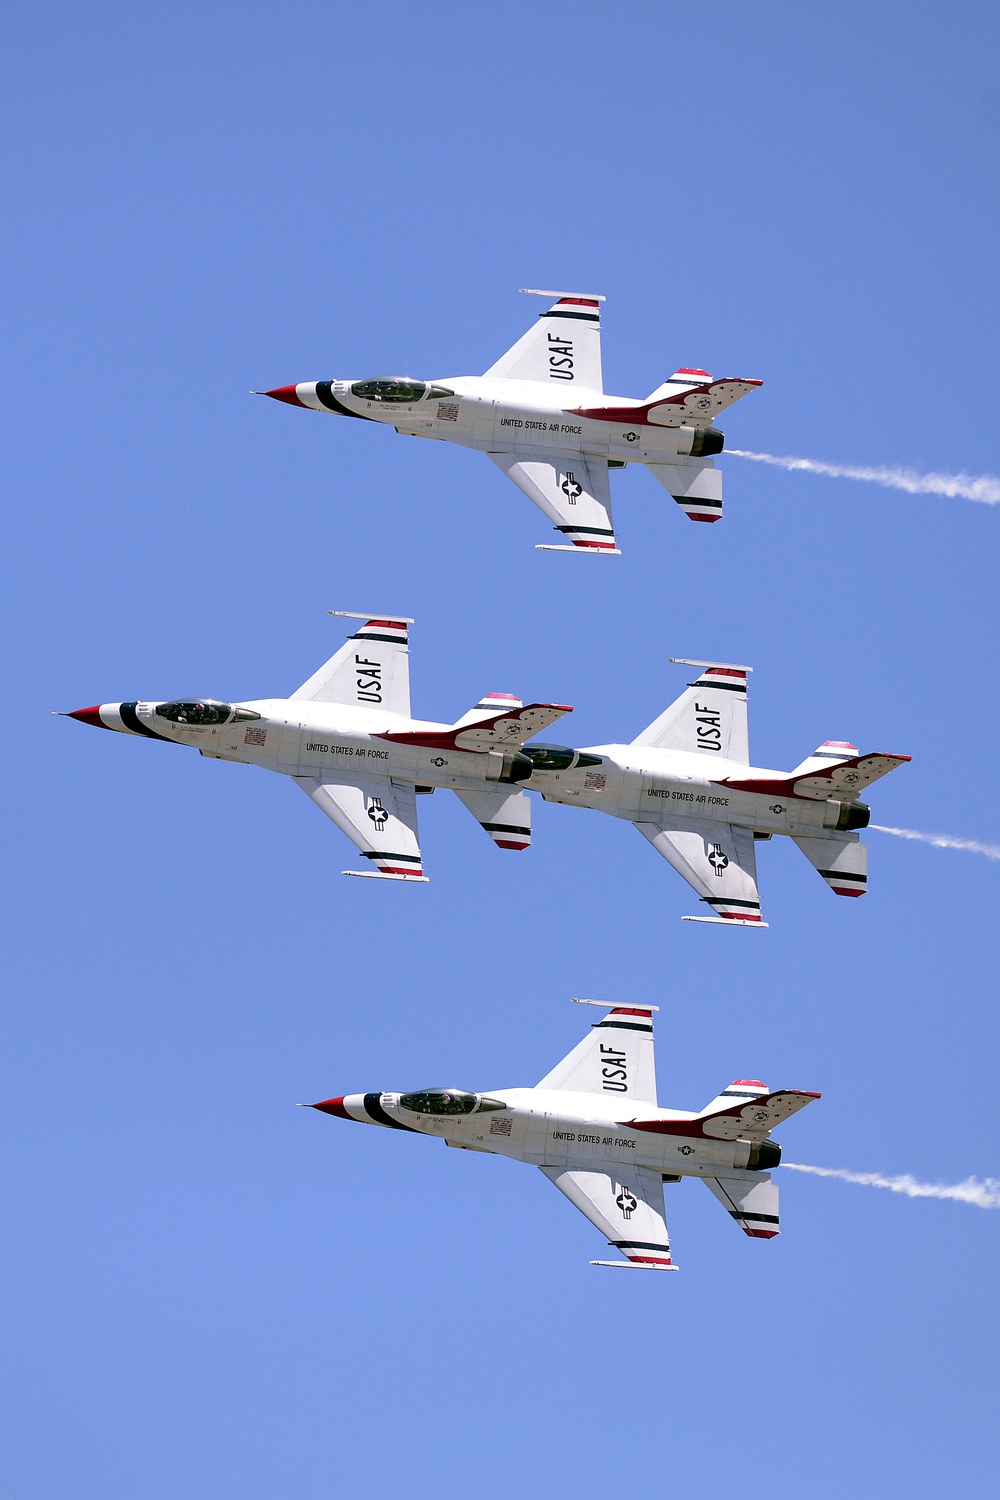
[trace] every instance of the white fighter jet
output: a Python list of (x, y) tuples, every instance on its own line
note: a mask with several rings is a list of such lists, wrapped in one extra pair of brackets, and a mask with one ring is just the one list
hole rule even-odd
[(779, 1233), (778, 1188), (769, 1174), (780, 1162), (781, 1148), (770, 1140), (770, 1130), (821, 1095), (797, 1090), (774, 1092), (756, 1079), (736, 1079), (698, 1113), (657, 1106), (652, 1017), (655, 1006), (578, 1001), (610, 1012), (535, 1088), (498, 1088), (482, 1093), (431, 1087), (407, 1093), (360, 1093), (327, 1099), (311, 1106), (332, 1116), (435, 1137), (454, 1147), (492, 1153), (535, 1164), (626, 1259), (596, 1260), (590, 1264), (674, 1270), (664, 1213), (663, 1182), (677, 1183), (684, 1176), (700, 1178), (749, 1237), (769, 1240)]
[(713, 914), (685, 920), (762, 927), (755, 866), (755, 842), (778, 833), (790, 836), (837, 895), (857, 897), (866, 891), (867, 849), (857, 836), (871, 815), (859, 792), (910, 757), (860, 753), (846, 742), (827, 741), (790, 773), (761, 769), (749, 765), (746, 698), (748, 667), (687, 661), (703, 670), (687, 691), (629, 745), (609, 744), (579, 749), (527, 740), (570, 711), (566, 704), (528, 703), (508, 694), (490, 693), (453, 725), (410, 718), (407, 619), (399, 616), (348, 615), (364, 622), (339, 651), (288, 698), (234, 703), (211, 699), (108, 703), (79, 710), (69, 716), (95, 726), (196, 747), (204, 756), (253, 764), (290, 776), (361, 851), (373, 868), (344, 874), (423, 881), (415, 796), (451, 788), (500, 848), (522, 850), (532, 843), (530, 788), (549, 801), (599, 810), (630, 820), (688, 882)]
[(572, 709), (563, 705), (522, 702), (508, 694), (489, 694), (453, 725), (410, 718), (407, 618), (329, 611), (363, 622), (345, 645), (289, 697), (234, 703), (212, 699), (105, 703), (68, 715), (94, 726), (198, 748), (203, 756), (252, 764), (290, 776), (358, 848), (373, 868), (343, 874), (413, 881), (423, 881), (415, 796), (442, 786), (453, 790), (500, 848), (521, 850), (531, 843), (531, 802), (517, 786), (531, 775), (535, 763), (523, 750), (523, 742)]
[(717, 415), (763, 382), (740, 378), (713, 379), (705, 370), (682, 367), (644, 400), (605, 396), (603, 389), (600, 332), (600, 295), (530, 290), (530, 294), (557, 299), (530, 330), (482, 376), (447, 377), (431, 383), (404, 377), (303, 382), (260, 393), (296, 406), (389, 424), (402, 434), (453, 442), (486, 453), (547, 517), (565, 540), (544, 549), (618, 554), (611, 514), (609, 469), (644, 463), (693, 521), (713, 522), (722, 515), (722, 478), (712, 460), (724, 447), (724, 434), (711, 424)]
[(778, 834), (789, 835), (836, 895), (856, 898), (867, 892), (867, 851), (856, 830), (867, 827), (871, 810), (857, 798), (866, 787), (911, 758), (905, 754), (861, 753), (845, 741), (826, 741), (788, 773), (750, 766), (747, 717), (748, 666), (670, 659), (701, 670), (694, 683), (630, 744), (591, 746), (560, 768), (551, 755), (534, 769), (529, 785), (540, 790), (546, 800), (601, 810), (629, 820), (693, 888), (713, 915), (688, 917), (684, 920), (763, 928), (757, 885), (755, 843)]

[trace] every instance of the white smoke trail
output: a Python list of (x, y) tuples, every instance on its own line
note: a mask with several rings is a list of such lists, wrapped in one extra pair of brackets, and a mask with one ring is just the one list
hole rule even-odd
[(860, 466), (831, 464), (809, 459), (726, 448), (727, 454), (773, 465), (791, 471), (804, 471), (832, 477), (841, 477), (870, 482), (915, 494), (932, 494), (966, 499), (992, 505), (1000, 503), (1000, 478), (989, 474), (976, 476), (965, 473), (953, 475), (935, 473), (925, 474), (900, 466)]
[(856, 1173), (841, 1169), (833, 1169), (783, 1162), (783, 1167), (828, 1178), (834, 1178), (860, 1185), (882, 1188), (914, 1198), (932, 1198), (958, 1201), (986, 1209), (1000, 1209), (1000, 1180), (988, 1178), (981, 1181), (972, 1175), (961, 1183), (950, 1185), (920, 1182), (909, 1174), (887, 1176), (880, 1173)]
[(927, 833), (916, 830), (869, 824), (870, 828), (906, 839), (924, 842), (939, 848), (957, 849), (982, 855), (992, 860), (1000, 860), (1000, 845), (990, 844), (953, 837), (948, 835)]

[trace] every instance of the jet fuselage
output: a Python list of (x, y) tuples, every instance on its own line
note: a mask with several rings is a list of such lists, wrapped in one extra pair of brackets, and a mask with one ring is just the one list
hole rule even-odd
[[(753, 1141), (733, 1133), (733, 1139), (705, 1139), (696, 1113), (662, 1108), (608, 1095), (537, 1088), (513, 1088), (474, 1094), (452, 1089), (424, 1090), (409, 1094), (389, 1093), (351, 1094), (314, 1106), (327, 1113), (356, 1121), (405, 1129), (444, 1140), (450, 1146), (497, 1154), (540, 1166), (558, 1167), (572, 1163), (580, 1170), (591, 1160), (595, 1169), (606, 1170), (609, 1165), (650, 1168), (667, 1177), (743, 1174), (752, 1182), (757, 1172), (778, 1166), (781, 1147), (770, 1141)], [(605, 1072), (624, 1071), (625, 1055), (610, 1045), (603, 1049), (610, 1063)], [(432, 1113), (441, 1100), (447, 1100), (454, 1113)], [(638, 1118), (642, 1127), (628, 1124)]]
[[(267, 393), (287, 403), (391, 425), (400, 433), (452, 442), (481, 452), (502, 453), (529, 450), (563, 455), (572, 450), (611, 462), (669, 463), (680, 456), (706, 457), (722, 451), (724, 436), (716, 427), (708, 431), (690, 425), (662, 426), (647, 417), (643, 401), (584, 390), (563, 391), (538, 381), (466, 376), (428, 383), (403, 379), (305, 382)], [(355, 394), (361, 387), (388, 387), (389, 396)], [(411, 401), (393, 399), (391, 393), (410, 387), (417, 397)], [(610, 415), (597, 418), (581, 415), (583, 409), (605, 409)]]

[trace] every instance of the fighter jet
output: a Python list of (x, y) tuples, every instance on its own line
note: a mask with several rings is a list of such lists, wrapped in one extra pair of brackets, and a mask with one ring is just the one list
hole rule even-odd
[(310, 381), (258, 392), (295, 406), (388, 424), (402, 434), (448, 441), (486, 453), (543, 513), (564, 540), (540, 545), (541, 549), (618, 555), (611, 513), (609, 469), (643, 463), (693, 521), (714, 522), (722, 516), (722, 478), (712, 459), (724, 449), (724, 434), (712, 424), (716, 416), (763, 382), (744, 378), (715, 379), (703, 369), (681, 368), (643, 400), (605, 396), (603, 388), (600, 329), (600, 295), (521, 289), (530, 294), (556, 299), (533, 327), (481, 376), (447, 377), (431, 383), (406, 377)]
[(404, 617), (329, 611), (362, 623), (345, 645), (290, 696), (235, 703), (209, 699), (105, 703), (76, 711), (68, 716), (101, 728), (197, 748), (204, 757), (248, 763), (288, 775), (357, 847), (372, 867), (343, 874), (423, 882), (415, 797), (439, 787), (452, 788), (500, 849), (522, 850), (531, 843), (531, 802), (518, 785), (530, 778), (536, 759), (545, 760), (546, 746), (525, 753), (523, 742), (571, 710), (567, 705), (523, 702), (509, 694), (489, 694), (453, 725), (411, 719), (408, 660), (408, 626), (414, 622)]
[(502, 1155), (537, 1165), (625, 1258), (592, 1260), (591, 1265), (675, 1270), (664, 1213), (663, 1182), (676, 1183), (686, 1176), (700, 1178), (749, 1237), (769, 1240), (779, 1233), (778, 1189), (769, 1172), (780, 1164), (781, 1148), (770, 1140), (770, 1130), (821, 1095), (797, 1090), (771, 1091), (757, 1079), (736, 1079), (698, 1113), (657, 1106), (652, 1015), (659, 1007), (578, 1000), (610, 1012), (533, 1088), (499, 1088), (480, 1093), (444, 1087), (401, 1093), (359, 1093), (327, 1099), (310, 1107), (337, 1117), (439, 1138), (449, 1146)]
[(588, 747), (560, 768), (551, 756), (536, 765), (529, 783), (547, 800), (602, 810), (630, 822), (695, 890), (712, 915), (688, 916), (684, 920), (763, 928), (757, 884), (755, 844), (776, 834), (789, 835), (837, 896), (860, 897), (867, 890), (867, 849), (856, 832), (868, 825), (871, 809), (857, 798), (866, 787), (912, 757), (899, 754), (861, 753), (845, 741), (826, 741), (790, 772), (761, 769), (749, 765), (747, 694), (748, 666), (671, 658), (678, 664), (703, 669), (682, 695), (629, 745), (613, 744)]
[(442, 788), (452, 789), (500, 849), (524, 850), (532, 840), (531, 789), (548, 801), (599, 810), (630, 821), (692, 886), (711, 913), (684, 919), (764, 928), (756, 884), (755, 843), (778, 833), (790, 836), (837, 895), (856, 897), (867, 891), (867, 849), (856, 832), (868, 824), (871, 809), (857, 799), (864, 788), (911, 757), (860, 753), (847, 742), (827, 741), (790, 773), (755, 768), (749, 764), (746, 694), (749, 667), (685, 661), (703, 670), (687, 691), (631, 743), (577, 748), (529, 740), (572, 709), (566, 704), (524, 703), (509, 693), (490, 693), (452, 725), (410, 718), (407, 618), (330, 612), (363, 622), (345, 645), (291, 696), (238, 703), (207, 699), (109, 703), (78, 710), (68, 716), (96, 726), (198, 748), (203, 756), (253, 764), (290, 776), (355, 845), (371, 867), (343, 874), (423, 881), (415, 796)]

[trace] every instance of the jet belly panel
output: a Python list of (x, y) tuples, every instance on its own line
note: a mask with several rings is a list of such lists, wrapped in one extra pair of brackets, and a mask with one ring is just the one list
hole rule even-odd
[(620, 809), (625, 793), (626, 777), (621, 767), (607, 755), (608, 747), (598, 747), (581, 753), (600, 757), (600, 763), (592, 767), (575, 767), (565, 771), (536, 771), (526, 785), (531, 790), (539, 790), (544, 800), (572, 806), (582, 806), (617, 816), (630, 816)]
[(319, 779), (356, 780), (360, 775), (389, 774), (389, 749), (361, 730), (336, 730), (321, 728), (312, 722), (288, 724), (282, 751), (286, 766), (295, 766), (291, 774)]

